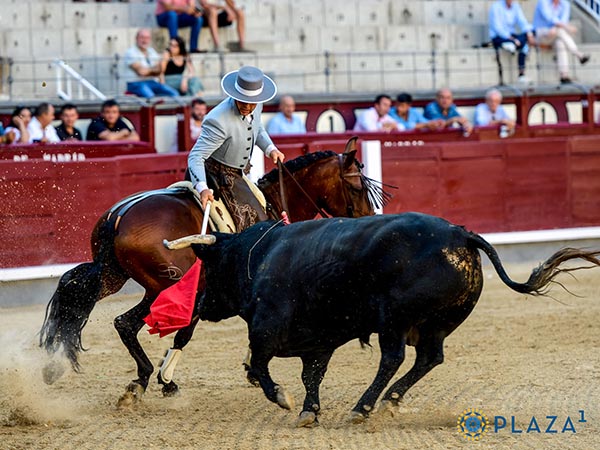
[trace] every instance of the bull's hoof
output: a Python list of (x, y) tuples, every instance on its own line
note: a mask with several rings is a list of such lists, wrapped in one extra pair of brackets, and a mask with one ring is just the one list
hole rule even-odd
[(171, 381), (170, 383), (166, 384), (164, 384), (162, 388), (162, 392), (164, 397), (174, 397), (180, 394), (180, 392), (178, 386), (175, 382)]
[(121, 410), (131, 409), (141, 402), (142, 397), (144, 392), (144, 388), (138, 383), (132, 382), (127, 387), (126, 391), (119, 399), (117, 403), (117, 408)]
[(281, 386), (275, 386), (276, 394), (276, 400), (278, 405), (283, 408), (289, 410), (293, 409), (295, 404), (294, 399), (292, 395), (287, 393)]
[(302, 411), (297, 420), (296, 421), (295, 426), (298, 428), (304, 427), (308, 428), (312, 428), (318, 426), (319, 424), (316, 413), (312, 411)]
[(377, 414), (381, 416), (394, 417), (398, 403), (392, 400), (382, 400), (378, 409)]
[(65, 367), (62, 363), (58, 361), (53, 359), (47, 365), (43, 367), (42, 372), (43, 380), (46, 384), (50, 385), (54, 383), (63, 375), (65, 371)]
[(360, 424), (365, 422), (367, 418), (367, 416), (357, 411), (351, 411), (350, 415), (350, 419), (351, 423), (356, 424)]

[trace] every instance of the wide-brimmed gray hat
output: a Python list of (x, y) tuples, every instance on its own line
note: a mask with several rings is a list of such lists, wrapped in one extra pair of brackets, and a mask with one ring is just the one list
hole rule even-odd
[(226, 94), (236, 100), (246, 103), (251, 103), (255, 104), (265, 102), (273, 98), (277, 92), (277, 88), (273, 80), (267, 76), (258, 68), (251, 66), (243, 66), (238, 70), (230, 72), (224, 76), (221, 81), (221, 85)]

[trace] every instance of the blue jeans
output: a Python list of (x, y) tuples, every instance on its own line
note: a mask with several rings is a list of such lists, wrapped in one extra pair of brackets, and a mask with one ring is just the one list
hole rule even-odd
[[(518, 53), (518, 67), (520, 72), (523, 72), (525, 69), (525, 65), (526, 59), (529, 49), (527, 41), (527, 36), (526, 32), (521, 34), (512, 34), (511, 36), (517, 40), (518, 44), (516, 46)], [(495, 49), (499, 48), (505, 42), (513, 42), (512, 40), (499, 37), (496, 37), (491, 40)]]
[(149, 98), (156, 96), (179, 96), (180, 94), (176, 90), (169, 86), (158, 82), (154, 80), (143, 80), (145, 81), (127, 82), (127, 91), (131, 92), (131, 93), (140, 97)]
[(198, 50), (198, 39), (204, 21), (203, 16), (197, 17), (187, 14), (179, 14), (174, 11), (167, 11), (156, 16), (157, 22), (160, 27), (168, 28), (170, 39), (172, 39), (178, 35), (178, 27), (191, 27), (190, 44), (190, 51)]

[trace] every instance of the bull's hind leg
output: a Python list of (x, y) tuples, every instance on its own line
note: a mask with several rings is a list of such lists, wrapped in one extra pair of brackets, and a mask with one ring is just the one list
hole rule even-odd
[(381, 354), (381, 358), (378, 372), (373, 382), (362, 396), (352, 411), (351, 416), (351, 420), (355, 423), (359, 423), (363, 422), (372, 410), (378, 398), (383, 390), (398, 370), (403, 361), (405, 356), (406, 334), (402, 332), (398, 332), (386, 326), (387, 330), (380, 332), (379, 339)]
[(416, 358), (413, 367), (402, 377), (391, 386), (385, 394), (382, 400), (381, 405), (382, 409), (388, 409), (388, 406), (392, 405), (396, 406), (411, 387), (422, 378), (436, 366), (442, 363), (444, 359), (443, 350), (444, 334), (439, 332), (428, 334), (421, 334), (416, 349)]
[(138, 333), (144, 324), (143, 318), (149, 314), (150, 306), (156, 297), (146, 294), (140, 303), (115, 319), (114, 325), (119, 334), (122, 341), (137, 364), (137, 369), (138, 379), (132, 381), (128, 386), (125, 393), (121, 396), (117, 404), (119, 408), (127, 407), (141, 400), (141, 398), (147, 387), (151, 375), (154, 369), (151, 362), (141, 346), (137, 338)]
[(318, 354), (305, 355), (301, 358), (303, 363), (302, 380), (306, 391), (306, 395), (302, 411), (296, 423), (296, 427), (312, 427), (318, 425), (317, 415), (320, 413), (319, 387), (323, 379), (333, 352), (327, 352)]

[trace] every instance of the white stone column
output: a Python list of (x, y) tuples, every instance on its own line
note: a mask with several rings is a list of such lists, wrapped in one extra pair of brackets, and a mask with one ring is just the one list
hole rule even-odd
[[(363, 172), (366, 176), (377, 181), (382, 182), (382, 173), (381, 150), (381, 142), (377, 139), (372, 141), (362, 141), (361, 147), (362, 159), (364, 165)], [(376, 209), (375, 211), (378, 215), (383, 213), (383, 209)]]

